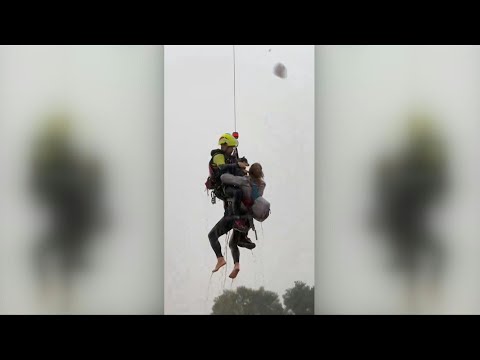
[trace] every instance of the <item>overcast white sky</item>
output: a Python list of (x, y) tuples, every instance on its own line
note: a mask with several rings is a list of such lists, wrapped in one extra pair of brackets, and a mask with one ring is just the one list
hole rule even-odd
[[(229, 248), (226, 267), (209, 278), (216, 259), (207, 237), (209, 231), (223, 215), (222, 203), (212, 205), (204, 190), (211, 150), (218, 147), (217, 142), (221, 133), (234, 131), (233, 104), (233, 45), (212, 46), (200, 45), (196, 46), (165, 46), (165, 314), (199, 314), (210, 313), (214, 297), (220, 295), (224, 289), (233, 289), (238, 286), (261, 287), (277, 292), (280, 296), (298, 280), (314, 286), (314, 46), (264, 45), (236, 45), (237, 130), (240, 135), (239, 154), (247, 157), (250, 163), (259, 162), (263, 165), (267, 186), (264, 196), (271, 202), (272, 213), (262, 226), (257, 222), (259, 240), (253, 252), (241, 248), (241, 272), (233, 283), (228, 277), (233, 265)], [(273, 75), (273, 67), (278, 62), (284, 63), (288, 70), (288, 79), (281, 79)], [(225, 250), (225, 236), (219, 240)]]

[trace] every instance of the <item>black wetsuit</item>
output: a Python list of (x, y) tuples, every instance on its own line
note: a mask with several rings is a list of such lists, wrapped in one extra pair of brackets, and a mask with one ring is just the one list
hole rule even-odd
[[(218, 195), (216, 196), (224, 201), (224, 208), (225, 210), (224, 215), (208, 234), (210, 243), (217, 257), (222, 257), (221, 246), (218, 239), (233, 229), (235, 219), (234, 215), (243, 215), (241, 208), (241, 203), (243, 196), (243, 190), (234, 186), (223, 185), (223, 194)], [(219, 167), (216, 175), (217, 181), (220, 181), (220, 176), (226, 173), (230, 173), (236, 176), (240, 176), (244, 175), (243, 170), (238, 166), (236, 158), (226, 156), (222, 150), (213, 150), (211, 154), (213, 159), (214, 156), (219, 153), (223, 153), (225, 157), (226, 164)], [(226, 198), (232, 198), (233, 200), (232, 208), (230, 210), (227, 205)], [(233, 240), (236, 236), (236, 244), (241, 237), (241, 234), (238, 235), (234, 234)], [(232, 250), (232, 254), (234, 254), (235, 250)], [(237, 252), (239, 252), (237, 246)]]
[[(233, 229), (234, 221), (235, 221), (233, 217), (226, 214), (219, 221), (211, 230), (208, 235), (210, 243), (217, 257), (222, 257), (221, 247), (220, 243), (218, 239), (225, 234)], [(238, 242), (245, 238), (245, 234), (235, 231), (230, 242), (230, 247), (232, 250), (232, 254), (235, 260), (235, 257), (239, 258), (239, 253), (237, 257), (234, 252), (237, 251), (238, 253)], [(244, 215), (242, 212), (239, 214)]]
[(241, 232), (234, 231), (232, 236), (229, 242), (229, 247), (230, 247), (234, 263), (239, 263), (240, 259), (240, 253), (238, 245), (242, 241), (244, 234), (240, 233)]

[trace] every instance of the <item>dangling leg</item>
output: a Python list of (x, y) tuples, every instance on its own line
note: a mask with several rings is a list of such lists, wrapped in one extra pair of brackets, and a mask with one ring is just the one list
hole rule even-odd
[(240, 258), (240, 252), (238, 246), (238, 242), (241, 235), (242, 234), (238, 232), (234, 232), (229, 244), (234, 262), (234, 268), (229, 276), (232, 279), (236, 278), (240, 270), (240, 266), (239, 262)]
[(232, 229), (232, 225), (233, 221), (225, 217), (223, 217), (212, 229), (208, 235), (211, 246), (217, 258), (217, 264), (212, 272), (217, 272), (220, 268), (226, 264), (226, 262), (222, 254), (220, 242), (218, 241), (219, 237), (225, 234)]

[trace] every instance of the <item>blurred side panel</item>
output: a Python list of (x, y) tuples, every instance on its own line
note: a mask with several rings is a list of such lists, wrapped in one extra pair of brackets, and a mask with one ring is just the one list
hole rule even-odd
[(83, 314), (163, 314), (163, 46), (2, 46), (0, 50), (0, 102), (1, 192), (2, 196), (0, 275), (0, 313)]
[(480, 268), (477, 258), (480, 253), (478, 219), (480, 196), (478, 184), (480, 180), (479, 163), (480, 107), (480, 49), (472, 46), (316, 46), (316, 314), (382, 314), (479, 313), (480, 307)]

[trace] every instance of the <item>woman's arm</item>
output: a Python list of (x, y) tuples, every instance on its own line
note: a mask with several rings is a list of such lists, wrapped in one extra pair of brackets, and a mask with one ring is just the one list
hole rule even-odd
[(266, 183), (262, 181), (262, 183), (259, 187), (259, 192), (260, 196), (264, 197), (263, 196), (266, 185)]
[(220, 180), (225, 184), (229, 185), (233, 185), (241, 187), (242, 186), (249, 186), (249, 182), (247, 178), (243, 176), (235, 176), (231, 174), (227, 173), (220, 176)]

